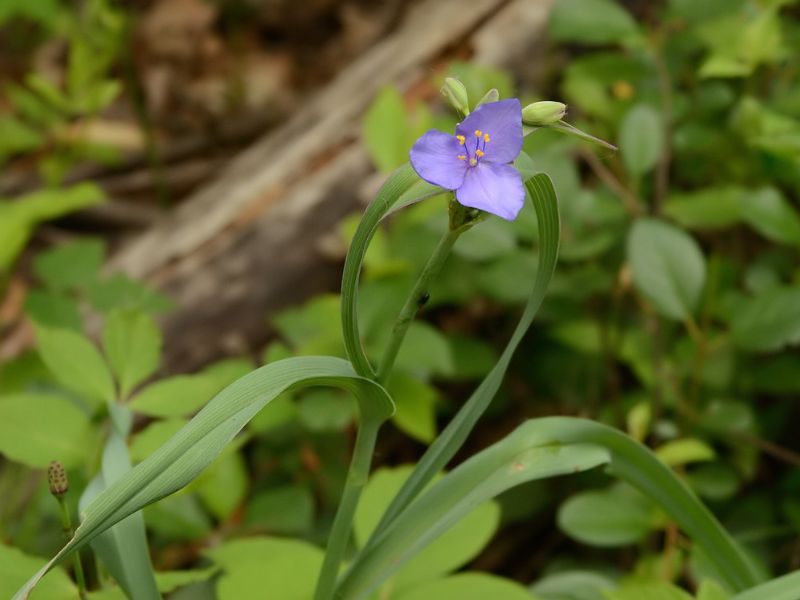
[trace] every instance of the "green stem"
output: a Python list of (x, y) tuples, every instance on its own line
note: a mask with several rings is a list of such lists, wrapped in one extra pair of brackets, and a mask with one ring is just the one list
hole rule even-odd
[[(88, 597), (84, 574), (80, 558), (80, 553), (76, 552), (73, 556), (73, 563), (74, 571), (80, 598), (84, 600)], [(58, 502), (60, 510), (60, 515), (63, 531), (68, 542), (73, 534), (70, 512), (62, 495), (58, 495), (56, 498)]]
[(368, 479), (371, 462), (380, 422), (361, 423), (358, 432), (345, 486), (330, 534), (322, 567), (317, 582), (314, 600), (330, 600), (333, 595), (343, 556), (349, 542), (354, 514), (362, 491)]
[(390, 373), (409, 326), (419, 310), (427, 301), (432, 281), (437, 277), (455, 242), (464, 229), (460, 228), (456, 229), (450, 228), (439, 241), (433, 253), (424, 267), (411, 291), (394, 324), (389, 342), (384, 352), (377, 371), (377, 380), (381, 383), (385, 383)]

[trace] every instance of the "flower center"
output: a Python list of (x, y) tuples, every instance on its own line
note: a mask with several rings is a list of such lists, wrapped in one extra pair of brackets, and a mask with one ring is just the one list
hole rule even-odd
[(472, 143), (468, 146), (466, 137), (462, 135), (457, 135), (456, 138), (464, 149), (464, 154), (460, 154), (456, 157), (460, 160), (467, 161), (470, 167), (474, 167), (478, 164), (480, 160), (485, 154), (486, 145), (491, 141), (490, 135), (479, 130), (474, 130), (475, 141), (474, 145), (471, 149)]

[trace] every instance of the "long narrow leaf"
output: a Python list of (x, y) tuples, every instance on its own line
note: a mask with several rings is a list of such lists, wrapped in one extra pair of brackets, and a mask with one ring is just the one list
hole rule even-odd
[[(138, 511), (124, 519), (92, 540), (91, 547), (120, 586), (131, 600), (160, 600), (161, 596), (158, 590), (148, 548), (145, 525), (142, 513)], [(126, 408), (114, 405), (111, 410), (116, 417), (113, 421), (110, 435), (103, 452), (101, 472), (84, 491), (80, 503), (82, 509), (86, 507), (105, 489), (115, 481), (121, 478), (131, 470), (132, 466), (125, 438), (129, 432), (132, 416)]]
[(442, 189), (420, 180), (410, 165), (406, 163), (391, 174), (363, 215), (352, 240), (344, 265), (341, 288), (341, 315), (344, 343), (347, 356), (356, 372), (363, 377), (374, 378), (375, 372), (365, 353), (361, 342), (357, 317), (358, 284), (361, 268), (370, 242), (383, 218), (395, 211), (428, 197), (442, 193)]
[(13, 600), (24, 600), (44, 574), (79, 548), (129, 515), (187, 485), (220, 454), (227, 443), (267, 404), (283, 392), (301, 387), (320, 385), (338, 387), (354, 393), (359, 404), (363, 426), (383, 421), (394, 412), (392, 400), (381, 386), (356, 374), (348, 361), (329, 357), (299, 357), (276, 362), (251, 372), (224, 389), (183, 428), (159, 449), (100, 494), (84, 511), (83, 519), (74, 536), (61, 551), (17, 592)]
[[(440, 535), (479, 504), (523, 482), (579, 471), (608, 463), (616, 474), (637, 488), (659, 505), (705, 550), (720, 578), (735, 590), (745, 589), (759, 582), (757, 573), (742, 551), (714, 517), (681, 480), (650, 451), (618, 430), (589, 420), (564, 417), (550, 417), (526, 422), (501, 441), (472, 457), (443, 478), (417, 499), (377, 536), (373, 544), (358, 555), (339, 584), (336, 599), (361, 600), (389, 577), (407, 560)], [(755, 600), (755, 595), (742, 600)]]
[[(509, 364), (517, 347), (530, 326), (543, 300), (554, 270), (558, 253), (560, 230), (557, 200), (552, 183), (546, 174), (537, 174), (526, 182), (526, 187), (533, 202), (538, 218), (539, 242), (539, 260), (536, 278), (523, 314), (500, 358), (491, 371), (456, 415), (428, 449), (399, 493), (393, 500), (373, 534), (373, 538), (381, 533), (384, 529), (445, 466), (456, 453), (494, 397), (502, 382)], [(371, 542), (365, 547), (369, 549)]]

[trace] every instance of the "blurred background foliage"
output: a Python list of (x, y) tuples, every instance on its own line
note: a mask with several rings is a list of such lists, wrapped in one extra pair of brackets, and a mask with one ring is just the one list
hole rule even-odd
[[(539, 61), (543, 77), (536, 87), (517, 74), (456, 60), (430, 77), (435, 89), (446, 75), (461, 78), (474, 100), (493, 87), (524, 102), (553, 98), (569, 104), (568, 122), (620, 146), (616, 154), (543, 129), (525, 138), (530, 171), (550, 174), (558, 192), (562, 222), (560, 262), (538, 321), (515, 358), (507, 382), (460, 458), (502, 437), (525, 418), (556, 414), (582, 415), (619, 427), (649, 446), (684, 479), (747, 548), (766, 575), (800, 568), (800, 446), (796, 430), (800, 392), (800, 10), (792, 0), (672, 0), (661, 2), (559, 0), (553, 8)], [(4, 358), (0, 372), (0, 595), (8, 596), (61, 541), (56, 504), (49, 496), (41, 468), (57, 457), (69, 469), (73, 506), (96, 472), (111, 418), (102, 400), (113, 396), (133, 419), (128, 451), (134, 463), (155, 450), (220, 389), (257, 365), (294, 355), (343, 354), (336, 290), (265, 318), (277, 335), (257, 356), (230, 357), (191, 374), (159, 369), (162, 340), (155, 318), (175, 308), (167, 297), (127, 276), (103, 272), (108, 240), (77, 235), (67, 243), (30, 242), (38, 224), (104, 201), (93, 183), (70, 184), (66, 175), (77, 163), (115, 161), (115, 148), (85, 134), (92, 117), (112, 109), (119, 93), (135, 99), (141, 91), (130, 76), (130, 26), (135, 10), (103, 0), (82, 2), (0, 2), (4, 51), (18, 58), (57, 39), (65, 68), (58, 83), (22, 60), (6, 59), (0, 120), (0, 163), (36, 172), (38, 190), (0, 202), (0, 283), (11, 298), (14, 276), (30, 281), (21, 306), (37, 332), (35, 346)], [(308, 598), (343, 481), (355, 425), (352, 400), (340, 392), (318, 389), (286, 395), (262, 412), (206, 473), (186, 489), (143, 511), (159, 588), (173, 598), (256, 598), (266, 584), (275, 598)], [(596, 471), (573, 477), (525, 485), (480, 508), (406, 567), (384, 587), (379, 598), (537, 598), (545, 600), (724, 599), (726, 593), (706, 578), (704, 558), (657, 507), (608, 474)], [(381, 435), (373, 477), (357, 514), (355, 544), (361, 544), (418, 456), (498, 357), (537, 271), (536, 216), (528, 205), (513, 224), (491, 218), (461, 237), (420, 319), (412, 325), (388, 387), (398, 403), (397, 413)], [(377, 358), (412, 281), (446, 226), (446, 199), (434, 198), (398, 213), (372, 243), (362, 280), (361, 321), (367, 354)], [(431, 126), (450, 131), (457, 121), (441, 102), (424, 102), (390, 87), (380, 92), (363, 118), (361, 134), (377, 170), (385, 174), (405, 162), (411, 143)], [(122, 598), (103, 567), (84, 551), (94, 598)], [(57, 570), (38, 591), (39, 598), (75, 598), (75, 587), (65, 570)], [(236, 32), (248, 3), (222, 2), (220, 27)], [(132, 110), (142, 139), (150, 137), (152, 115)], [(338, 226), (343, 244), (353, 234), (359, 215)]]

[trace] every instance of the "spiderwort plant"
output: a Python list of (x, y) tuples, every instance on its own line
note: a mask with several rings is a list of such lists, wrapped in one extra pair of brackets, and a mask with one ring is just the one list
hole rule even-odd
[[(500, 100), (491, 90), (472, 111), (464, 88), (451, 81), (445, 95), (464, 117), (453, 134), (432, 130), (423, 135), (411, 149), (410, 162), (393, 173), (363, 215), (348, 252), (342, 280), (342, 314), (343, 336), (348, 360), (304, 356), (277, 361), (249, 373), (220, 392), (191, 421), (150, 456), (108, 486), (82, 512), (82, 522), (64, 548), (17, 593), (15, 600), (24, 600), (47, 571), (124, 518), (191, 483), (259, 411), (284, 392), (306, 386), (327, 385), (350, 391), (358, 401), (360, 421), (351, 465), (316, 587), (315, 600), (360, 600), (366, 598), (398, 568), (479, 504), (520, 483), (607, 465), (620, 477), (654, 500), (705, 552), (714, 575), (732, 592), (747, 590), (740, 600), (763, 598), (759, 572), (710, 512), (654, 453), (617, 430), (585, 419), (553, 417), (528, 421), (497, 443), (475, 455), (428, 487), (454, 456), (499, 389), (515, 350), (530, 326), (543, 299), (555, 267), (559, 242), (558, 206), (552, 184), (545, 173), (524, 179), (512, 164), (521, 153), (523, 136), (543, 126), (591, 140), (595, 138), (563, 123), (564, 109), (555, 103), (524, 110), (517, 99)], [(355, 509), (368, 476), (378, 428), (392, 414), (394, 403), (384, 386), (409, 324), (430, 293), (432, 284), (459, 235), (491, 214), (510, 221), (516, 217), (528, 195), (537, 213), (539, 253), (538, 270), (523, 314), (498, 362), (430, 447), (390, 505), (365, 545), (356, 554), (346, 557)], [(394, 209), (444, 192), (450, 195), (450, 225), (420, 275), (398, 317), (376, 370), (363, 350), (357, 319), (358, 279), (366, 251), (382, 219)], [(775, 585), (787, 589), (796, 584), (797, 575)], [(157, 592), (134, 595), (145, 600), (158, 597)]]

